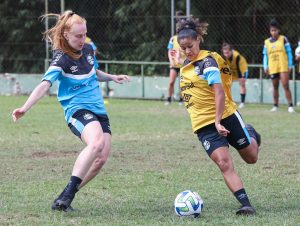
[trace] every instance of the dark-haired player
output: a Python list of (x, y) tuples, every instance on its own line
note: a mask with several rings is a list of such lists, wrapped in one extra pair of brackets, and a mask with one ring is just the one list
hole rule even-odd
[(229, 144), (237, 150), (244, 161), (250, 164), (256, 163), (258, 156), (258, 150), (260, 143), (260, 135), (256, 132), (252, 126), (245, 124), (241, 116), (236, 110), (236, 106), (232, 99), (230, 90), (232, 81), (232, 76), (229, 68), (222, 57), (216, 53), (200, 49), (203, 37), (207, 32), (208, 23), (201, 23), (196, 19), (189, 19), (186, 21), (182, 21), (179, 26), (177, 38), (181, 48), (187, 58), (180, 70), (180, 86), (183, 99), (188, 112), (190, 115), (193, 131), (197, 136), (209, 156), (219, 168), (224, 178), (226, 184), (241, 205), (235, 214), (242, 215), (254, 214), (255, 211), (250, 202), (241, 180), (234, 168), (233, 162), (229, 150)]
[(270, 76), (272, 80), (273, 88), (273, 97), (274, 105), (271, 111), (275, 113), (278, 109), (279, 99), (279, 80), (281, 81), (285, 94), (288, 104), (288, 112), (292, 113), (295, 112), (293, 107), (292, 100), (291, 92), (289, 88), (289, 75), (292, 69), (293, 65), (293, 61), (292, 50), (290, 44), (285, 36), (280, 35), (280, 30), (278, 22), (275, 19), (271, 20), (269, 26), (269, 30), (271, 35), (272, 36), (265, 40), (264, 44), (263, 53), (263, 64), (265, 73)]
[(243, 56), (237, 51), (233, 49), (231, 45), (227, 43), (223, 43), (222, 46), (222, 54), (229, 65), (232, 73), (233, 80), (237, 80), (239, 81), (240, 91), (241, 101), (239, 105), (239, 108), (243, 108), (245, 106), (246, 88), (246, 80), (248, 76), (248, 65), (246, 60), (244, 56)]
[[(177, 54), (182, 58), (184, 57), (184, 54), (183, 54), (177, 41), (177, 35), (175, 35), (171, 37), (168, 43), (167, 50), (168, 48), (168, 57), (170, 65), (169, 75), (168, 94), (167, 101), (166, 99), (165, 105), (167, 105), (171, 104), (173, 95), (174, 93), (174, 87), (177, 76), (179, 73), (181, 65), (179, 62), (175, 62), (173, 57), (172, 54)], [(176, 21), (179, 22), (182, 18), (180, 17), (184, 16), (183, 12), (181, 11), (177, 11), (176, 14)], [(182, 100), (180, 96), (179, 103), (180, 104), (182, 104)], [(182, 60), (183, 62), (183, 59), (181, 59)]]

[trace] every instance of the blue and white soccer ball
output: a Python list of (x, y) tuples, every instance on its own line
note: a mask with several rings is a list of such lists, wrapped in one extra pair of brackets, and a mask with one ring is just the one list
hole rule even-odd
[(176, 215), (181, 216), (190, 216), (199, 217), (203, 209), (203, 201), (198, 193), (190, 190), (185, 190), (187, 191), (180, 192), (177, 196), (175, 200), (174, 205)]

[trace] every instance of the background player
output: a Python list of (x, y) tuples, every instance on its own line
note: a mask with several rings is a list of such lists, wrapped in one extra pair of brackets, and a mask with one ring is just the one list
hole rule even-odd
[(52, 205), (52, 209), (57, 210), (69, 211), (73, 209), (69, 206), (74, 198), (77, 191), (97, 175), (107, 160), (111, 147), (111, 133), (109, 121), (104, 105), (99, 86), (99, 81), (113, 81), (117, 83), (121, 83), (128, 80), (127, 74), (118, 76), (105, 73), (97, 69), (98, 65), (91, 45), (85, 43), (87, 31), (86, 24), (86, 20), (71, 11), (67, 11), (61, 15), (51, 14), (44, 16), (54, 16), (58, 19), (55, 25), (43, 34), (52, 42), (54, 52), (51, 64), (44, 76), (41, 83), (35, 88), (23, 106), (14, 110), (12, 114), (13, 120), (16, 121), (20, 118), (36, 103), (45, 95), (53, 83), (58, 79), (58, 93), (57, 97), (64, 110), (66, 121), (71, 131), (83, 141), (86, 145), (77, 158), (75, 162), (70, 180), (63, 191), (54, 201)]
[(292, 100), (291, 92), (289, 88), (289, 75), (291, 71), (293, 66), (293, 62), (292, 51), (290, 44), (285, 36), (280, 35), (280, 31), (278, 22), (274, 19), (272, 19), (269, 25), (269, 29), (271, 37), (265, 40), (264, 44), (263, 53), (263, 64), (265, 73), (270, 76), (272, 80), (273, 88), (273, 95), (274, 105), (271, 111), (275, 113), (278, 109), (279, 99), (279, 80), (280, 80), (284, 89), (285, 94), (288, 104), (288, 112), (292, 113), (295, 112), (293, 107)]
[[(169, 76), (168, 93), (167, 102), (166, 100), (165, 105), (167, 105), (171, 104), (173, 95), (174, 93), (174, 85), (181, 66), (180, 62), (175, 62), (174, 59), (173, 55), (175, 54), (179, 54), (181, 58), (184, 58), (184, 54), (183, 54), (177, 41), (177, 35), (175, 35), (170, 38), (167, 48), (168, 48), (168, 57), (170, 64)], [(184, 16), (184, 15), (182, 11), (177, 11), (176, 14), (176, 19), (177, 23), (181, 20), (185, 20), (180, 17)], [(181, 96), (180, 97), (179, 102), (181, 105), (182, 101)]]
[(95, 57), (98, 53), (98, 49), (94, 42), (90, 39), (92, 38), (86, 37), (85, 43), (90, 44), (92, 46), (94, 53)]
[(231, 45), (227, 43), (223, 43), (222, 46), (222, 53), (226, 61), (229, 65), (233, 76), (233, 80), (239, 80), (240, 91), (241, 101), (239, 105), (239, 108), (243, 108), (245, 106), (246, 88), (246, 80), (248, 76), (248, 65), (246, 59), (237, 51), (233, 49)]

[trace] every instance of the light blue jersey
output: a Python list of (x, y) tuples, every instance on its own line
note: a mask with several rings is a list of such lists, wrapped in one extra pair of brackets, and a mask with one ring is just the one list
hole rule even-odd
[(82, 55), (77, 61), (71, 58), (60, 50), (55, 50), (51, 64), (44, 76), (42, 80), (50, 81), (51, 85), (57, 80), (58, 82), (58, 92), (57, 96), (58, 100), (61, 104), (64, 111), (66, 121), (69, 123), (72, 116), (75, 112), (81, 109), (88, 110), (98, 115), (106, 115), (106, 112), (96, 73), (98, 66), (92, 47), (88, 44), (85, 44), (82, 50)]

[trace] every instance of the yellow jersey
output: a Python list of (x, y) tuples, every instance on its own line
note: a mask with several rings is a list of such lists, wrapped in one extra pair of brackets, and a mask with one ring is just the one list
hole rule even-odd
[[(193, 131), (195, 132), (199, 129), (215, 122), (216, 109), (215, 106), (215, 95), (211, 85), (217, 83), (221, 83), (223, 87), (225, 95), (225, 106), (222, 119), (232, 115), (236, 110), (236, 106), (232, 99), (231, 92), (232, 74), (229, 67), (223, 58), (218, 53), (201, 50), (195, 60), (190, 62), (186, 62), (180, 70), (180, 88), (182, 97), (186, 107), (190, 115)], [(217, 82), (209, 84), (210, 82), (206, 77), (208, 72), (214, 70), (219, 71), (221, 76), (216, 78)]]
[(248, 72), (248, 65), (246, 60), (238, 51), (234, 50), (231, 58), (230, 59), (226, 59), (226, 62), (230, 67), (233, 78), (233, 80), (236, 80), (243, 77), (247, 78)]
[(267, 52), (268, 60), (268, 66), (269, 74), (274, 74), (282, 72), (288, 72), (288, 57), (285, 48), (285, 37), (281, 34), (278, 39), (276, 41), (272, 42), (271, 42), (270, 38), (266, 39), (265, 42), (265, 47)]
[[(168, 50), (175, 50), (180, 52), (180, 58), (184, 60), (186, 58), (185, 55), (181, 49), (181, 48), (177, 40), (177, 35), (174, 36), (173, 35), (169, 41), (168, 46)], [(170, 63), (170, 67), (173, 68), (179, 68), (183, 65), (180, 64), (177, 64), (173, 61), (171, 59)]]

